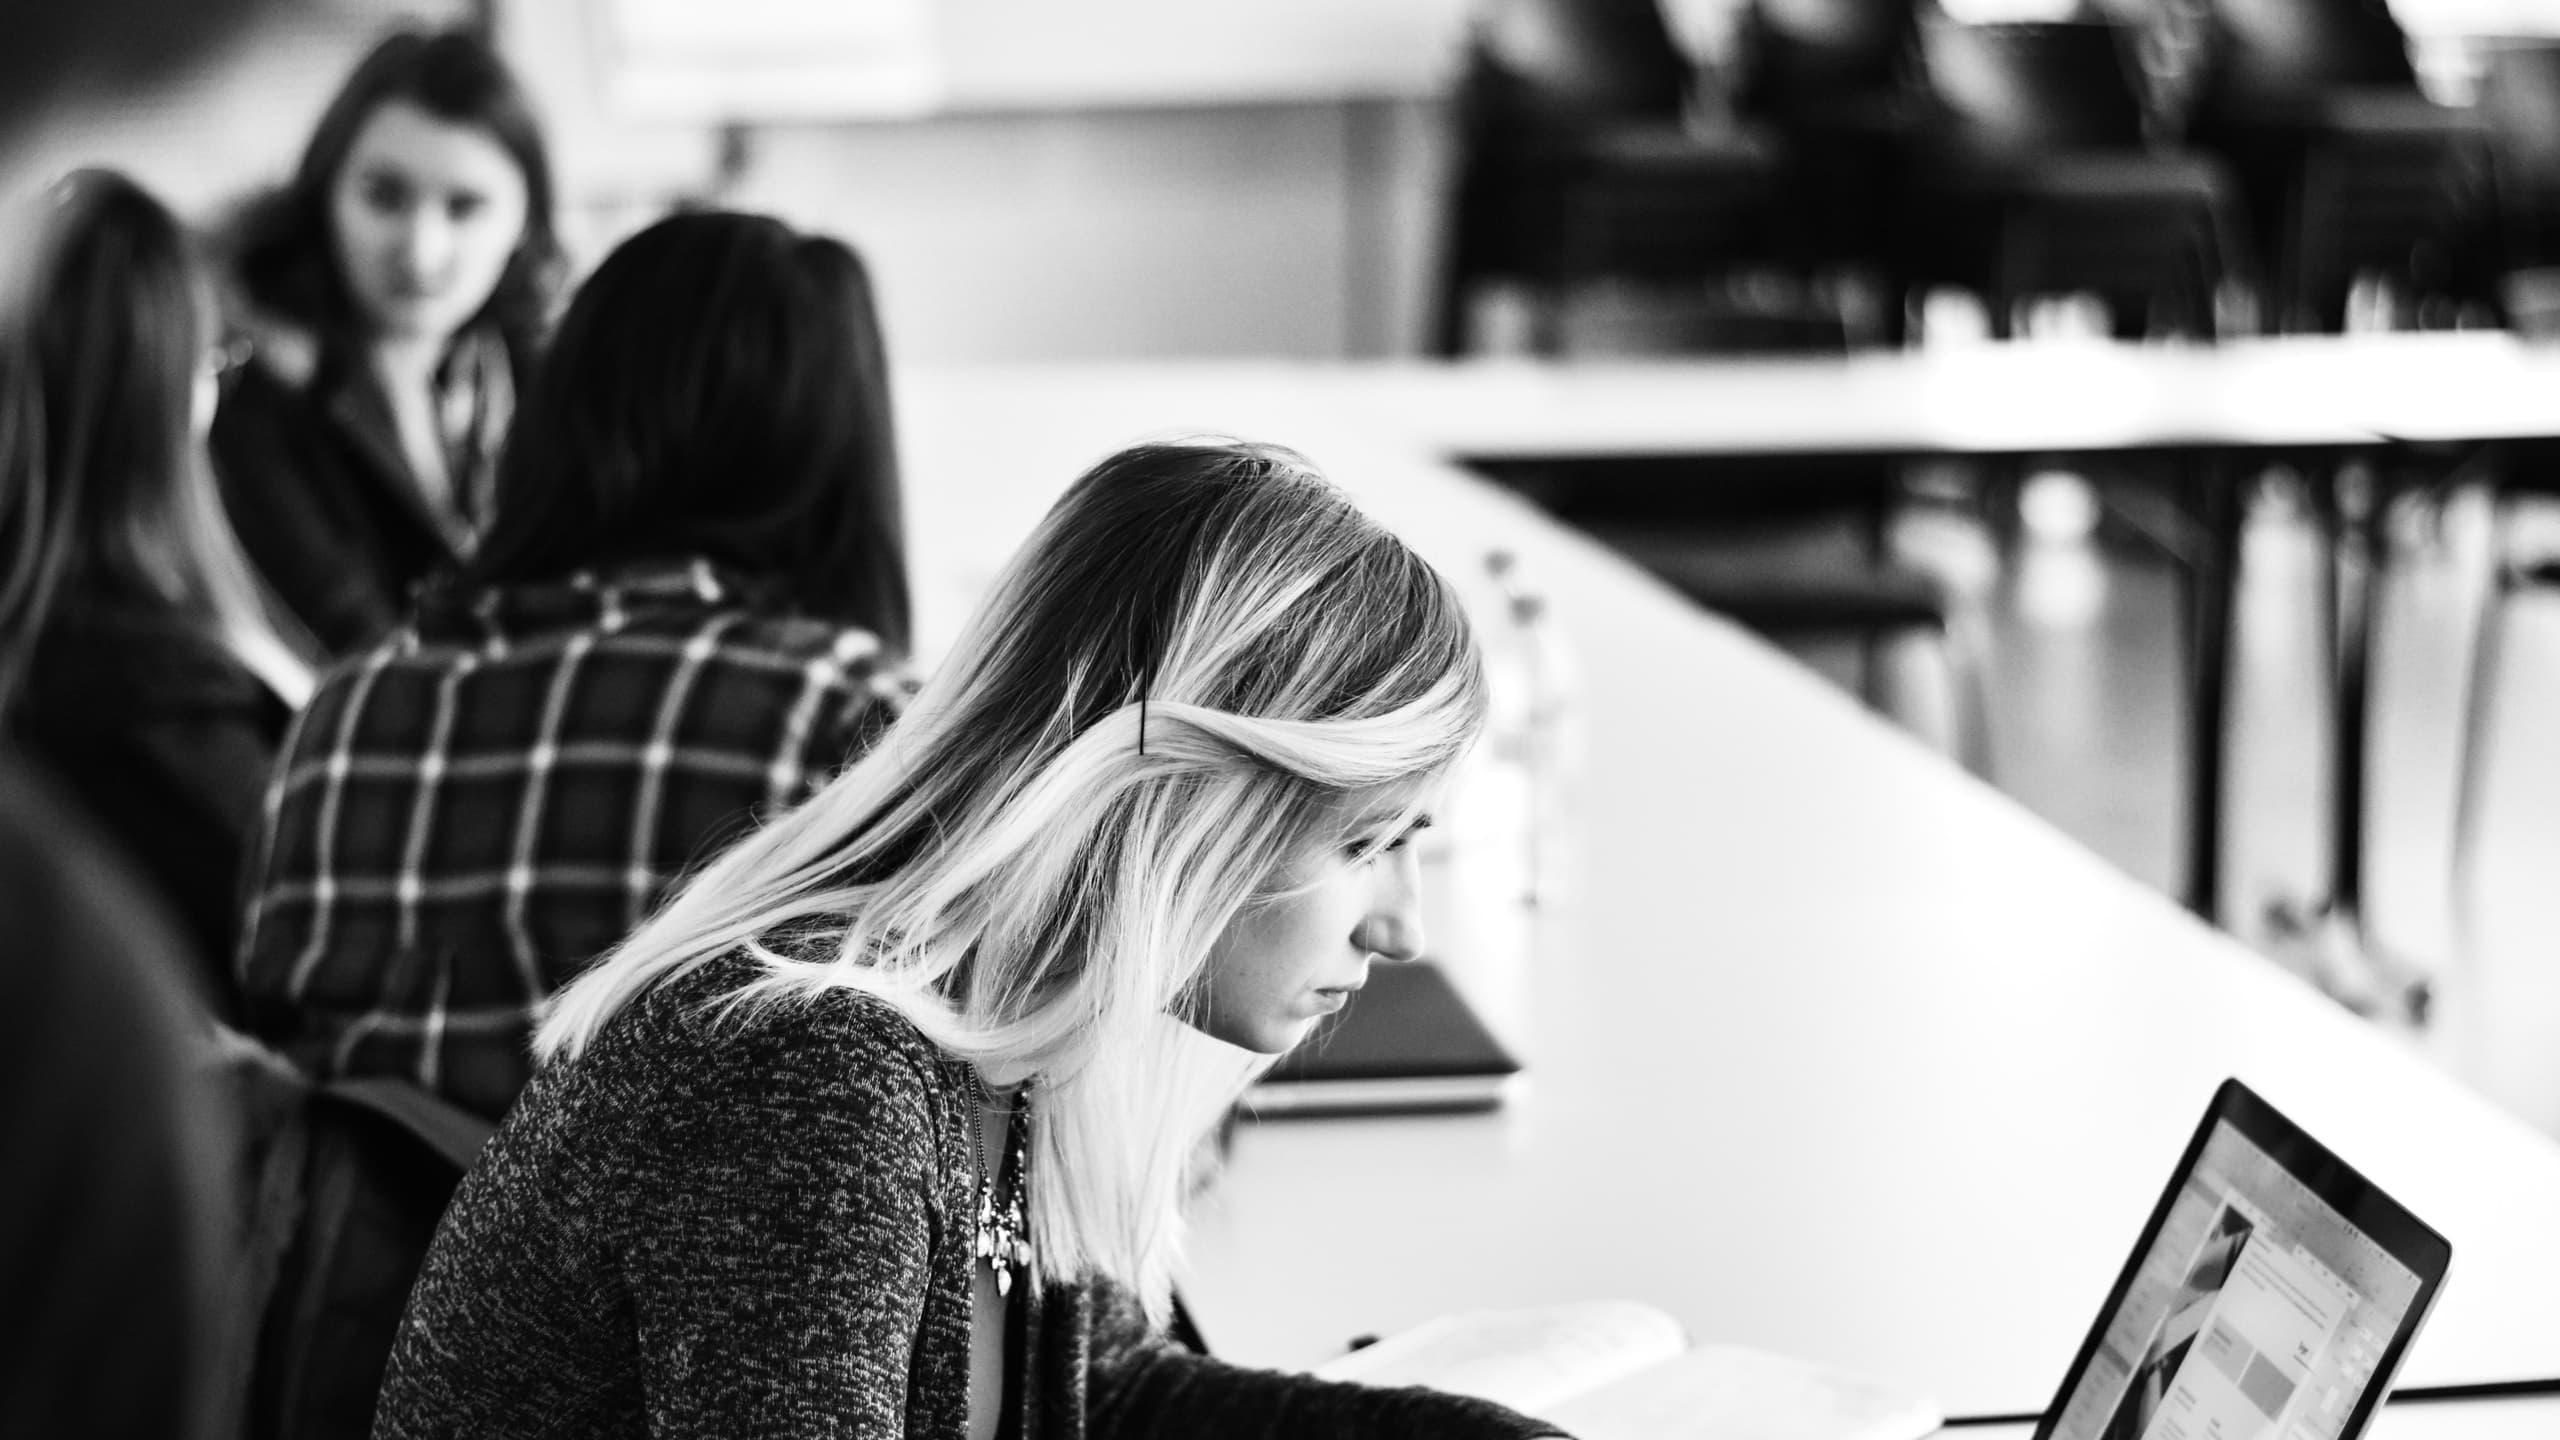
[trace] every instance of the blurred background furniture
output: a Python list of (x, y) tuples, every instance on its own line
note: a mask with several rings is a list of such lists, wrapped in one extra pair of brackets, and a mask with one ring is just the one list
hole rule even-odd
[(2405, 35), (2382, 0), (2212, 0), (2186, 138), (2225, 157), (2238, 177), (2258, 247), (2263, 329), (2335, 331), (2345, 328), (2350, 289), (2360, 276), (2375, 276), (2411, 300), (2449, 296), (2458, 278), (2452, 258), (2462, 215), (2486, 165), (2486, 132), (2475, 112), (2433, 103), (2418, 88)]
[(1582, 288), (1602, 280), (1704, 283), (1747, 257), (1769, 254), (1782, 169), (1776, 142), (1759, 132), (1690, 124), (1691, 66), (1670, 35), (1654, 0), (1493, 0), (1472, 32), (1454, 105), (1458, 152), (1454, 202), (1432, 325), (1434, 352), (1453, 357), (1470, 349), (1469, 305), (1481, 284), (1501, 279), (1524, 287), (1531, 305), (1530, 348), (1544, 354), (1560, 349), (1565, 308)]
[(2560, 594), (2560, 555), (2518, 545), (2519, 518), (2529, 510), (2560, 505), (2560, 443), (2495, 446), (2485, 457), (2491, 508), (2486, 574), (2476, 623), (2455, 768), (2455, 799), (2450, 852), (2450, 874), (2458, 950), (2470, 949), (2467, 931), (2476, 887), (2475, 867), (2483, 815), (2495, 758), (2502, 673), (2510, 640), (2508, 612), (2517, 601), (2535, 593)]
[[(2489, 199), (2476, 220), (2480, 263), (2491, 273), (2503, 316), (2512, 328), (2538, 342), (2560, 339), (2560, 41), (2508, 39), (2487, 46), (2477, 103), (2490, 140)], [(2534, 507), (2560, 504), (2560, 446), (2510, 443), (2484, 457), (2491, 504), (2487, 577), (2475, 630), (2456, 781), (2451, 863), (2457, 925), (2469, 910), (2481, 816), (2490, 769), (2509, 606), (2528, 592), (2560, 590), (2560, 556), (2533, 553), (2519, 545), (2520, 516)]]
[(1895, 209), (1918, 115), (1919, 0), (1744, 0), (1735, 21), (1731, 52), (1706, 83), (1733, 123), (1773, 133), (1783, 143), (1788, 177), (1782, 230), (1793, 266), (1839, 307), (1856, 343), (1901, 344), (1907, 330), (1906, 291)]
[(2512, 328), (2544, 339), (2560, 335), (2560, 39), (2508, 38), (2486, 44), (2476, 99), (2478, 116), (2487, 138), (2486, 184), (2471, 220), (2471, 244), (2467, 255), (2477, 287), (2493, 298), (2499, 317)]
[[(1993, 773), (1986, 656), (1957, 585), (1896, 551), (1895, 524), (1913, 498), (1895, 457), (1852, 455), (1773, 457), (1665, 454), (1648, 456), (1594, 455), (1482, 460), (1474, 467), (1635, 562), (1694, 603), (1734, 620), (1822, 669), (1847, 660), (1850, 682), (1868, 706), (1938, 740), (1978, 775)], [(1838, 314), (1692, 306), (1663, 310), (1613, 331), (1612, 355), (1714, 355), (1727, 364), (1748, 365), (1754, 357), (1847, 355), (1847, 327)], [(1913, 683), (1911, 661), (1923, 657), (1943, 682), (1934, 703)]]
[[(1459, 177), (1437, 329), (1442, 354), (1467, 351), (1469, 298), (1487, 280), (1511, 280), (1530, 295), (1529, 349), (1543, 356), (1840, 353), (1852, 328), (1833, 286), (1811, 283), (1845, 267), (1875, 278), (1902, 122), (1913, 0), (1754, 0), (1742, 21), (1736, 61), (1705, 99), (1655, 0), (1498, 0), (1475, 30), (1458, 99)], [(1978, 770), (1989, 766), (1978, 669), (1959, 657), (1954, 597), (1936, 577), (1890, 558), (1889, 534), (1900, 487), (1896, 466), (1879, 461), (1756, 467), (1710, 459), (1571, 460), (1496, 468), (1497, 477), (1634, 558), (1693, 599), (1786, 644), (1855, 647), (1855, 685), (1871, 705), (1896, 709), (1895, 658), (1912, 641), (1936, 647), (1963, 712), (1921, 726), (1952, 738)], [(1603, 288), (1633, 287), (1613, 305)]]
[(2137, 86), (2135, 61), (2115, 24), (2102, 20), (1969, 24), (1934, 16), (1921, 29), (1930, 108), (1906, 182), (1915, 282), (1958, 284), (1982, 296), (1993, 335), (2008, 337), (2020, 302), (2032, 296), (2087, 292), (2105, 300), (2116, 334), (2128, 338), (2167, 331), (2209, 340), (2215, 334), (2215, 296), (2238, 249), (2239, 196), (2222, 166), (2208, 156), (2152, 144)]

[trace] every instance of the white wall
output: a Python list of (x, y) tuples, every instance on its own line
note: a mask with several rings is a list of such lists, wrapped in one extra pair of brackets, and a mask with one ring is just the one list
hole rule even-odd
[[(894, 352), (912, 361), (1249, 355), (1303, 357), (1385, 354), (1416, 344), (1433, 257), (1446, 149), (1436, 100), (1459, 34), (1449, 0), (1403, 0), (1436, 19), (1427, 35), (1403, 25), (1394, 66), (1349, 54), (1331, 81), (1309, 69), (1303, 44), (1253, 83), (1271, 94), (1252, 102), (1178, 103), (1158, 75), (1115, 48), (1110, 27), (1050, 27), (1059, 72), (1043, 81), (1028, 69), (1021, 36), (946, 57), (957, 108), (918, 119), (758, 123), (739, 127), (741, 168), (723, 170), (719, 128), (703, 119), (635, 110), (615, 95), (610, 14), (593, 0), (517, 0), (501, 9), (503, 41), (541, 98), (572, 204), (564, 223), (574, 254), (587, 261), (681, 196), (767, 212), (853, 241), (875, 268)], [(1055, 95), (1080, 84), (1100, 98), (1088, 105), (1058, 105)], [(970, 12), (989, 22), (1011, 12), (982, 0)]]
[(320, 112), (347, 72), (388, 28), (406, 18), (431, 24), (460, 15), (467, 7), (461, 0), (332, 0), (328, 3), (279, 6), (275, 17), (155, 94), (88, 103), (56, 117), (30, 148), (11, 156), (10, 171), (27, 181), (40, 181), (72, 168), (101, 165), (124, 170), (186, 217), (203, 220), (249, 191), (289, 176)]
[(897, 124), (776, 127), (755, 132), (746, 173), (725, 199), (847, 237), (874, 263), (896, 352), (920, 360), (1259, 355), (1301, 357), (1377, 354), (1410, 347), (1419, 331), (1422, 287), (1430, 266), (1442, 148), (1435, 107), (1418, 102), (1344, 102), (1307, 105), (990, 114)]

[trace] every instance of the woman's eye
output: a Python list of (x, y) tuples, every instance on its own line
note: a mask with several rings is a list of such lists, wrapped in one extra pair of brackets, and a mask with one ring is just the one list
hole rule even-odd
[(483, 209), (486, 203), (480, 196), (463, 195), (450, 198), (447, 203), (448, 217), (457, 222), (468, 221)]
[(361, 196), (365, 204), (374, 211), (386, 214), (395, 213), (405, 208), (408, 202), (408, 187), (396, 181), (387, 179), (376, 179), (367, 182), (361, 189)]
[(1387, 838), (1372, 838), (1344, 846), (1347, 858), (1358, 863), (1365, 863), (1405, 849), (1410, 842), (1410, 832)]

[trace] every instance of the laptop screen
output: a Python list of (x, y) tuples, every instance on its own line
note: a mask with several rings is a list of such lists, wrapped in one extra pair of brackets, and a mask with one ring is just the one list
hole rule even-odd
[(2056, 1440), (2343, 1440), (2361, 1429), (2444, 1272), (2443, 1242), (2246, 1092), (2216, 1102), (2040, 1434)]

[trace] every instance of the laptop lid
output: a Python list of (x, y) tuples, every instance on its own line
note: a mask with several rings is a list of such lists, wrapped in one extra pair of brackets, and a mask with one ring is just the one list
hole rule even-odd
[(2444, 1239), (2235, 1079), (2222, 1083), (2035, 1434), (2035, 1440), (2355, 1440), (2370, 1419), (2443, 1283), (2451, 1253)]

